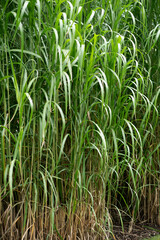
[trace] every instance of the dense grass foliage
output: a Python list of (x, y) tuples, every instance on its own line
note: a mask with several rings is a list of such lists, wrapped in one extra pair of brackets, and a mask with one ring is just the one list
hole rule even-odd
[(160, 0), (102, 0), (96, 1), (74, 0), (8, 0), (0, 2), (0, 137), (0, 239), (90, 239), (114, 239), (113, 224), (121, 224), (123, 231), (123, 222), (127, 220), (131, 232), (134, 222), (144, 220), (160, 224), (160, 174), (159, 170), (160, 162), (160, 61)]

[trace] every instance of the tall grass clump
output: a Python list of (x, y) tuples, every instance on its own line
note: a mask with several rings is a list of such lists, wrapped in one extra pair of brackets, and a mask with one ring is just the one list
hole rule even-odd
[(109, 239), (114, 238), (113, 229), (114, 224), (120, 224), (124, 231), (124, 221), (128, 221), (130, 233), (135, 222), (144, 221), (160, 223), (160, 184), (159, 180), (160, 150), (160, 81), (160, 1), (130, 0), (91, 1), (79, 0), (13, 0), (0, 1), (0, 137), (0, 239)]

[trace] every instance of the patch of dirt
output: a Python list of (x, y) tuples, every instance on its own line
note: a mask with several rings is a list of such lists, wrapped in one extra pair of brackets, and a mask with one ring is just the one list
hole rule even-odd
[(114, 236), (115, 236), (114, 240), (139, 240), (148, 239), (152, 237), (160, 234), (160, 226), (147, 224), (139, 224), (135, 225), (130, 233), (129, 232), (129, 228), (127, 223), (125, 224), (124, 225), (124, 232), (122, 231), (122, 227), (120, 226), (114, 226), (113, 233), (114, 231)]

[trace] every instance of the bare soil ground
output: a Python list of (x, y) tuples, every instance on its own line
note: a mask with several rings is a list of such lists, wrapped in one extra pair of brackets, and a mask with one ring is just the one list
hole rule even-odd
[[(147, 224), (141, 223), (143, 224), (138, 224), (134, 226), (132, 231), (130, 234), (129, 231), (128, 225), (127, 222), (124, 226), (124, 232), (122, 231), (122, 227), (120, 226), (114, 226), (114, 231), (115, 239), (113, 240), (138, 240), (149, 239), (154, 236), (159, 235), (160, 235), (160, 226)], [(160, 236), (159, 239), (157, 240), (160, 240)]]

